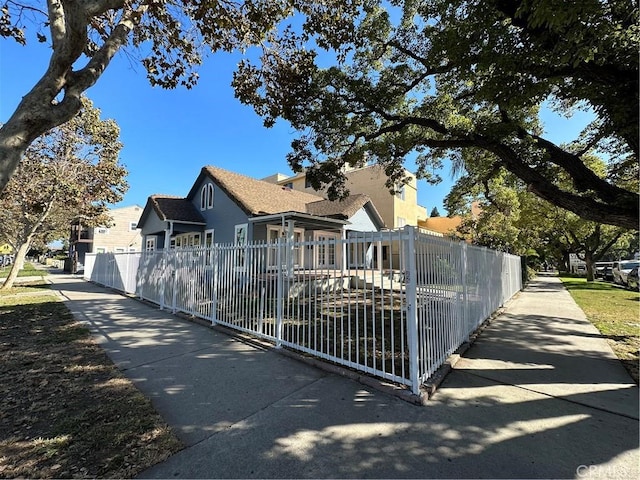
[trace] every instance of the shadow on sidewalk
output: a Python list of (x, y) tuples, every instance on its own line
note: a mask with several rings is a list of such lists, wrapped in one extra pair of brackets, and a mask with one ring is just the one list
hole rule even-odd
[[(168, 314), (141, 302), (80, 281), (60, 281), (52, 286), (67, 296), (70, 309), (93, 328), (98, 340), (114, 361), (150, 399), (189, 447), (142, 474), (140, 478), (481, 478), (574, 478), (582, 467), (598, 467), (602, 477), (638, 478), (638, 421), (586, 405), (610, 401), (607, 391), (567, 392), (561, 398), (528, 387), (542, 383), (562, 390), (567, 383), (579, 387), (607, 383), (606, 374), (588, 365), (608, 361), (595, 350), (574, 351), (565, 337), (570, 331), (543, 318), (528, 323), (525, 329), (516, 317), (492, 324), (492, 337), (483, 333), (482, 342), (467, 352), (467, 358), (512, 363), (506, 368), (453, 370), (426, 408), (414, 406), (346, 379), (323, 372), (269, 350), (256, 349), (219, 332)], [(572, 373), (569, 367), (581, 355), (587, 371)], [(637, 387), (622, 387), (617, 394), (637, 394)], [(513, 375), (512, 382), (504, 382), (504, 375)]]

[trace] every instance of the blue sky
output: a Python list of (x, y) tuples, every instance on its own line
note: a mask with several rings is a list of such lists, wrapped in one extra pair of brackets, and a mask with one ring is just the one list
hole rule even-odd
[[(124, 54), (118, 54), (96, 85), (87, 91), (87, 95), (102, 112), (102, 118), (115, 118), (121, 129), (121, 140), (124, 144), (120, 161), (128, 168), (130, 189), (119, 206), (137, 204), (144, 206), (148, 196), (155, 193), (185, 196), (203, 165), (213, 165), (257, 178), (262, 178), (277, 172), (291, 174), (285, 158), (296, 132), (284, 121), (269, 129), (264, 128), (261, 120), (252, 110), (235, 99), (230, 84), (238, 57), (227, 54), (217, 54), (208, 58), (200, 70), (200, 83), (190, 91), (185, 89), (165, 90), (149, 85), (143, 68), (138, 64), (132, 64)], [(45, 70), (49, 59), (48, 46), (33, 41), (23, 48), (11, 40), (1, 39), (0, 44), (0, 122), (6, 121), (14, 111), (22, 96), (30, 90)], [(453, 182), (447, 166), (441, 173), (443, 182), (435, 187), (419, 180), (417, 201), (429, 211), (436, 206), (441, 214), (447, 213), (442, 204)], [(545, 119), (550, 140), (560, 141), (574, 136), (584, 123), (586, 115), (580, 114), (568, 121), (547, 113)]]

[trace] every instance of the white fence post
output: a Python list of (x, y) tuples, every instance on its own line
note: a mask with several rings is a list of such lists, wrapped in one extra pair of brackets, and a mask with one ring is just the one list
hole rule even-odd
[(409, 376), (413, 393), (419, 396), (420, 378), (418, 351), (419, 353), (418, 336), (417, 288), (417, 273), (416, 260), (415, 237), (415, 228), (411, 226), (406, 226), (404, 230), (405, 234), (405, 246), (404, 250), (406, 271), (404, 273), (406, 285), (407, 326), (409, 361)]
[(161, 262), (160, 261), (161, 267), (160, 266), (161, 271), (160, 280), (159, 298), (160, 304), (159, 306), (160, 310), (164, 310), (165, 306), (165, 293), (167, 280), (165, 274), (167, 270), (167, 258), (168, 250), (164, 249), (162, 253)]
[(467, 246), (466, 242), (463, 242), (461, 252), (462, 282), (462, 299), (461, 303), (462, 313), (462, 324), (465, 331), (463, 334), (468, 343), (470, 336), (472, 329), (469, 324), (468, 312), (469, 308), (468, 301), (468, 265)]
[(281, 348), (282, 344), (282, 328), (284, 304), (284, 285), (283, 287), (284, 280), (285, 268), (283, 268), (283, 260), (286, 254), (284, 251), (288, 242), (283, 241), (283, 240), (280, 236), (277, 241), (277, 267), (276, 265), (277, 279), (276, 295), (277, 299), (276, 332), (275, 338), (276, 342), (276, 348)]
[(212, 309), (211, 316), (211, 321), (213, 325), (218, 324), (217, 315), (218, 280), (219, 270), (220, 248), (213, 244), (210, 248), (212, 249), (210, 260), (212, 269), (211, 272), (211, 280), (212, 284), (211, 289), (212, 294), (211, 309)]

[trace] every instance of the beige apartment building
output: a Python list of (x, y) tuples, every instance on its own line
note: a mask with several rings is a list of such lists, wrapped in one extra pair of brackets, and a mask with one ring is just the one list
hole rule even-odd
[[(387, 178), (383, 168), (376, 164), (358, 168), (346, 169), (347, 187), (351, 194), (365, 194), (370, 198), (384, 221), (387, 228), (392, 229), (400, 228), (409, 225), (417, 226), (419, 221), (427, 218), (426, 208), (418, 204), (417, 193), (417, 181), (414, 175), (405, 169), (406, 176), (412, 179), (398, 191), (395, 195), (390, 193), (388, 188), (385, 184)], [(310, 185), (304, 173), (292, 176), (277, 173), (261, 180), (288, 187), (294, 190), (318, 194)]]
[(141, 251), (142, 241), (140, 231), (136, 226), (144, 208), (138, 205), (112, 209), (108, 212), (112, 219), (109, 226), (91, 227), (84, 226), (80, 223), (76, 223), (71, 226), (70, 247), (70, 253), (72, 257), (77, 253), (79, 263), (84, 263), (84, 257), (86, 253), (105, 253), (109, 252), (120, 253), (134, 251)]

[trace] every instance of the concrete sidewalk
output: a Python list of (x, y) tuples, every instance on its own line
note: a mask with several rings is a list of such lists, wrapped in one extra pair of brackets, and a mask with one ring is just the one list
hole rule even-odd
[(204, 326), (175, 317), (147, 305), (70, 276), (51, 275), (51, 280), (77, 318), (86, 321), (111, 358), (152, 402), (186, 445), (184, 450), (139, 475), (144, 478), (639, 478), (638, 389), (594, 327), (590, 324), (556, 277), (539, 277), (484, 332), (444, 382), (426, 407), (418, 407), (350, 380), (314, 368), (269, 349), (261, 349)]

